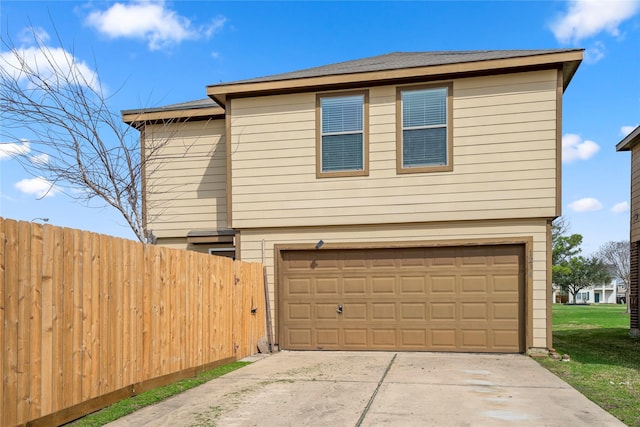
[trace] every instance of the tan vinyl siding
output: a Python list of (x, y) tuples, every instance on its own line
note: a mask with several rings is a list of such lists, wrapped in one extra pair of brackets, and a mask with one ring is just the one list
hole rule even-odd
[(396, 171), (396, 86), (369, 87), (369, 176), (317, 179), (315, 172), (315, 93), (232, 99), (231, 138), (233, 197), (233, 228), (366, 224), (432, 221), (555, 217), (556, 208), (556, 70), (532, 72), (453, 80), (453, 171), (398, 175)]
[(145, 132), (145, 142), (148, 151), (151, 147), (158, 147), (146, 166), (146, 210), (149, 228), (162, 242), (162, 238), (185, 238), (189, 230), (198, 229), (226, 229), (227, 208), (226, 203), (226, 155), (224, 141), (224, 120), (211, 120), (164, 125), (147, 125)]
[(632, 150), (631, 181), (631, 202), (630, 219), (631, 217), (630, 234), (631, 242), (635, 242), (640, 240), (640, 220), (634, 217), (636, 215), (640, 215), (640, 145), (636, 145)]
[[(547, 304), (547, 274), (546, 251), (547, 243), (546, 220), (540, 219), (523, 220), (477, 221), (422, 224), (411, 224), (375, 225), (352, 227), (315, 227), (243, 230), (242, 236), (241, 257), (243, 261), (262, 262), (262, 243), (264, 239), (264, 251), (270, 289), (271, 308), (277, 307), (275, 296), (279, 290), (274, 275), (274, 244), (285, 245), (307, 243), (310, 250), (321, 238), (328, 245), (338, 243), (390, 243), (415, 242), (462, 241), (475, 239), (496, 240), (520, 238), (532, 239), (532, 257), (527, 268), (531, 278), (531, 290), (527, 284), (526, 298), (532, 297), (525, 306), (532, 307), (526, 325), (532, 324), (532, 330), (527, 334), (532, 336), (532, 347), (547, 348), (546, 314)], [(278, 319), (274, 312), (273, 319)]]

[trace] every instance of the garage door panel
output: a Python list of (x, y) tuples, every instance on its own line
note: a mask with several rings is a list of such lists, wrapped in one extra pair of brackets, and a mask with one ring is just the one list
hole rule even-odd
[(339, 337), (340, 335), (340, 328), (336, 327), (332, 328), (317, 328), (315, 331), (315, 341), (318, 346), (327, 348), (330, 347), (339, 347), (340, 343)]
[(313, 270), (317, 270), (318, 271), (322, 270), (329, 271), (333, 270), (334, 271), (339, 270), (340, 263), (330, 252), (326, 251), (317, 251), (317, 253), (308, 263), (309, 267)]
[(464, 275), (460, 277), (460, 292), (464, 294), (465, 293), (477, 293), (484, 294), (488, 291), (487, 276), (482, 276)]
[(312, 280), (309, 278), (291, 278), (286, 282), (287, 288), (285, 290), (288, 294), (293, 295), (303, 295), (308, 296), (312, 295), (311, 286), (312, 288)]
[(390, 295), (395, 295), (396, 291), (396, 280), (395, 276), (391, 276), (383, 277), (374, 276), (371, 280), (371, 293), (375, 295), (385, 294)]
[[(366, 303), (344, 303), (343, 306), (343, 311), (342, 316), (344, 320), (353, 321), (368, 321), (368, 311)], [(337, 304), (334, 306), (337, 311)]]
[(372, 328), (372, 344), (379, 347), (382, 349), (392, 348), (396, 348), (397, 338), (397, 333), (396, 329), (384, 328)]
[(511, 329), (501, 330), (497, 329), (493, 329), (492, 332), (493, 345), (496, 349), (500, 350), (501, 349), (507, 351), (513, 352), (517, 352), (518, 348), (514, 347), (513, 343), (517, 341), (517, 332)]
[(427, 302), (400, 302), (400, 315), (398, 320), (401, 322), (406, 321), (413, 321), (417, 320), (422, 321), (427, 321)]
[(286, 318), (290, 321), (312, 321), (312, 303), (292, 303), (287, 306), (287, 313)]
[(339, 259), (341, 262), (341, 266), (344, 271), (362, 271), (367, 270), (368, 266), (368, 261), (358, 254), (350, 252), (342, 252), (339, 257)]
[(344, 277), (342, 282), (344, 295), (352, 295), (365, 296), (367, 293), (367, 278), (364, 276), (360, 276), (358, 277)]
[(486, 303), (475, 303), (462, 303), (460, 312), (460, 320), (471, 320), (475, 321), (488, 322), (488, 308)]
[(327, 278), (319, 278), (315, 280), (315, 290), (317, 294), (322, 295), (329, 295), (338, 296), (338, 291), (340, 279), (339, 277), (329, 277)]
[(400, 291), (403, 295), (412, 294), (410, 295), (419, 294), (425, 294), (426, 290), (426, 278), (423, 276), (410, 276), (408, 277), (400, 277), (399, 282), (400, 287)]
[(297, 348), (304, 349), (312, 349), (312, 332), (312, 328), (285, 328), (285, 335), (289, 343)]
[(427, 248), (424, 252), (424, 256), (428, 261), (427, 266), (434, 268), (443, 268), (452, 267), (456, 266), (456, 253), (457, 249), (454, 247), (439, 247), (437, 248)]
[(520, 313), (519, 307), (517, 303), (511, 302), (494, 302), (492, 305), (493, 320), (508, 320), (517, 321)]
[(493, 251), (492, 259), (493, 265), (498, 266), (512, 266), (517, 268), (520, 262), (520, 258), (518, 254), (513, 253), (512, 249), (507, 246), (500, 247), (496, 246)]
[(411, 349), (419, 349), (427, 347), (427, 334), (425, 329), (402, 329), (400, 333), (400, 337), (401, 343), (402, 348)]
[(461, 348), (466, 350), (479, 349), (485, 349), (490, 347), (488, 339), (488, 331), (485, 329), (463, 329), (460, 331), (461, 339)]
[(431, 294), (448, 294), (452, 296), (456, 294), (457, 285), (457, 281), (456, 276), (430, 276), (430, 287)]
[(430, 335), (431, 343), (430, 347), (435, 350), (454, 351), (457, 346), (456, 333), (456, 329), (432, 329)]
[[(351, 250), (283, 251), (280, 266), (282, 283), (279, 283), (280, 345), (282, 349), (409, 350), (501, 352), (522, 352), (524, 347), (524, 245)], [(343, 307), (342, 313), (338, 313), (339, 304)]]
[(395, 303), (371, 303), (371, 320), (375, 321), (384, 320), (389, 320), (394, 321), (397, 317)]
[(339, 321), (339, 314), (337, 311), (337, 304), (331, 303), (316, 303), (315, 306), (315, 318), (319, 320), (330, 320)]
[(519, 278), (517, 274), (515, 275), (493, 275), (493, 284), (492, 288), (493, 292), (518, 292)]
[(345, 328), (343, 334), (344, 339), (343, 341), (345, 346), (349, 349), (354, 349), (361, 348), (366, 349), (369, 343), (368, 334), (369, 333), (368, 328), (365, 327), (361, 328)]
[(434, 321), (440, 321), (444, 320), (449, 321), (454, 321), (456, 318), (456, 303), (452, 302), (442, 302), (438, 303), (432, 303), (429, 305), (430, 309), (428, 313), (429, 313), (429, 320), (433, 322)]

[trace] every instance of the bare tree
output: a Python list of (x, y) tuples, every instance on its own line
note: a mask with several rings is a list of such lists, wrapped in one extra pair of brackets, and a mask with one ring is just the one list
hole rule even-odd
[(0, 56), (0, 110), (2, 125), (0, 136), (6, 142), (11, 142), (25, 148), (12, 153), (28, 173), (52, 183), (50, 188), (61, 188), (70, 197), (88, 203), (94, 200), (102, 201), (119, 211), (140, 241), (147, 242), (154, 238), (146, 229), (142, 214), (141, 173), (142, 169), (138, 133), (122, 122), (121, 116), (108, 108), (110, 98), (106, 95), (98, 74), (65, 49), (46, 46), (47, 36), (32, 28), (33, 43), (27, 47), (16, 46), (9, 36), (0, 38), (2, 49)]
[(629, 241), (610, 241), (600, 246), (596, 255), (601, 261), (609, 266), (612, 270), (613, 274), (621, 279), (625, 286), (626, 290), (625, 298), (627, 306), (627, 311), (629, 311), (630, 283), (630, 246)]
[(555, 243), (558, 237), (566, 235), (570, 229), (570, 224), (569, 220), (564, 217), (560, 216), (555, 219), (552, 223), (552, 243)]

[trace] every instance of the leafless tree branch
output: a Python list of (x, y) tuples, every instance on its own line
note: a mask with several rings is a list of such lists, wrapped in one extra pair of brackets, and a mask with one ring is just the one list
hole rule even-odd
[(26, 140), (29, 149), (14, 156), (29, 173), (47, 180), (73, 198), (87, 203), (95, 199), (101, 200), (119, 211), (140, 241), (147, 241), (147, 234), (141, 214), (141, 160), (137, 134), (121, 121), (121, 117), (108, 108), (109, 97), (105, 96), (97, 73), (87, 73), (88, 67), (76, 60), (72, 52), (48, 47), (33, 29), (34, 45), (27, 48), (17, 47), (8, 36), (0, 38), (3, 53), (0, 59), (0, 107), (2, 124), (1, 136), (4, 141), (19, 143)]
[(600, 246), (596, 255), (601, 261), (609, 266), (612, 270), (613, 274), (621, 279), (625, 285), (626, 289), (626, 294), (627, 310), (629, 306), (630, 286), (630, 246), (629, 241), (610, 241)]

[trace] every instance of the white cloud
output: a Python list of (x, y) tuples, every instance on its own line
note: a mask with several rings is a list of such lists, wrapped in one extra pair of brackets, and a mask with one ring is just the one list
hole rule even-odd
[(195, 40), (203, 37), (208, 38), (223, 27), (226, 21), (224, 17), (217, 18), (205, 26), (195, 27), (189, 19), (180, 15), (166, 6), (165, 2), (161, 0), (143, 1), (139, 0), (131, 3), (116, 3), (106, 10), (93, 10), (86, 19), (86, 23), (110, 38), (128, 38), (146, 40), (151, 51), (159, 50), (174, 44), (178, 44), (185, 40)]
[(26, 154), (30, 152), (30, 148), (29, 141), (23, 140), (19, 143), (0, 143), (0, 160), (6, 159), (12, 157)]
[(20, 40), (23, 44), (28, 45), (33, 43), (35, 38), (38, 42), (45, 43), (50, 40), (50, 36), (43, 28), (39, 27), (27, 27), (22, 30), (18, 35)]
[(599, 145), (592, 141), (588, 140), (583, 141), (579, 135), (575, 134), (564, 134), (562, 140), (562, 159), (563, 163), (571, 163), (576, 160), (586, 160), (590, 158), (598, 152), (600, 148)]
[(597, 41), (590, 47), (585, 50), (584, 57), (585, 63), (592, 64), (596, 63), (602, 59), (605, 55), (605, 45), (601, 42)]
[(569, 204), (569, 208), (576, 212), (581, 212), (596, 211), (602, 209), (602, 205), (601, 202), (594, 198), (583, 198), (573, 202)]
[[(58, 84), (58, 79), (54, 78), (55, 75), (70, 75), (74, 77), (82, 84), (95, 90), (99, 90), (99, 81), (96, 73), (84, 62), (75, 57), (69, 52), (61, 48), (50, 47), (43, 44), (49, 37), (39, 29), (26, 29), (22, 31), (30, 33), (30, 39), (21, 47), (17, 47), (13, 50), (0, 52), (0, 69), (18, 81), (24, 81), (29, 74), (34, 74), (47, 83), (53, 85)], [(22, 36), (23, 42), (27, 36)]]
[(640, 3), (636, 0), (617, 1), (605, 0), (572, 0), (566, 13), (555, 20), (550, 26), (557, 40), (562, 43), (576, 43), (604, 31), (614, 36), (620, 36), (619, 25), (638, 11)]
[(625, 137), (631, 133), (632, 131), (636, 129), (637, 125), (635, 126), (622, 126), (620, 130), (620, 135), (624, 137)]
[(614, 205), (611, 209), (611, 212), (616, 213), (623, 213), (629, 211), (629, 206), (628, 202), (624, 201)]
[(16, 183), (15, 187), (24, 193), (28, 194), (32, 194), (39, 198), (47, 197), (51, 197), (58, 193), (59, 189), (52, 183), (46, 179), (42, 177), (35, 177), (37, 178), (24, 179)]
[(43, 153), (36, 155), (29, 158), (30, 162), (34, 164), (41, 165), (45, 165), (49, 163), (49, 155), (45, 153)]

